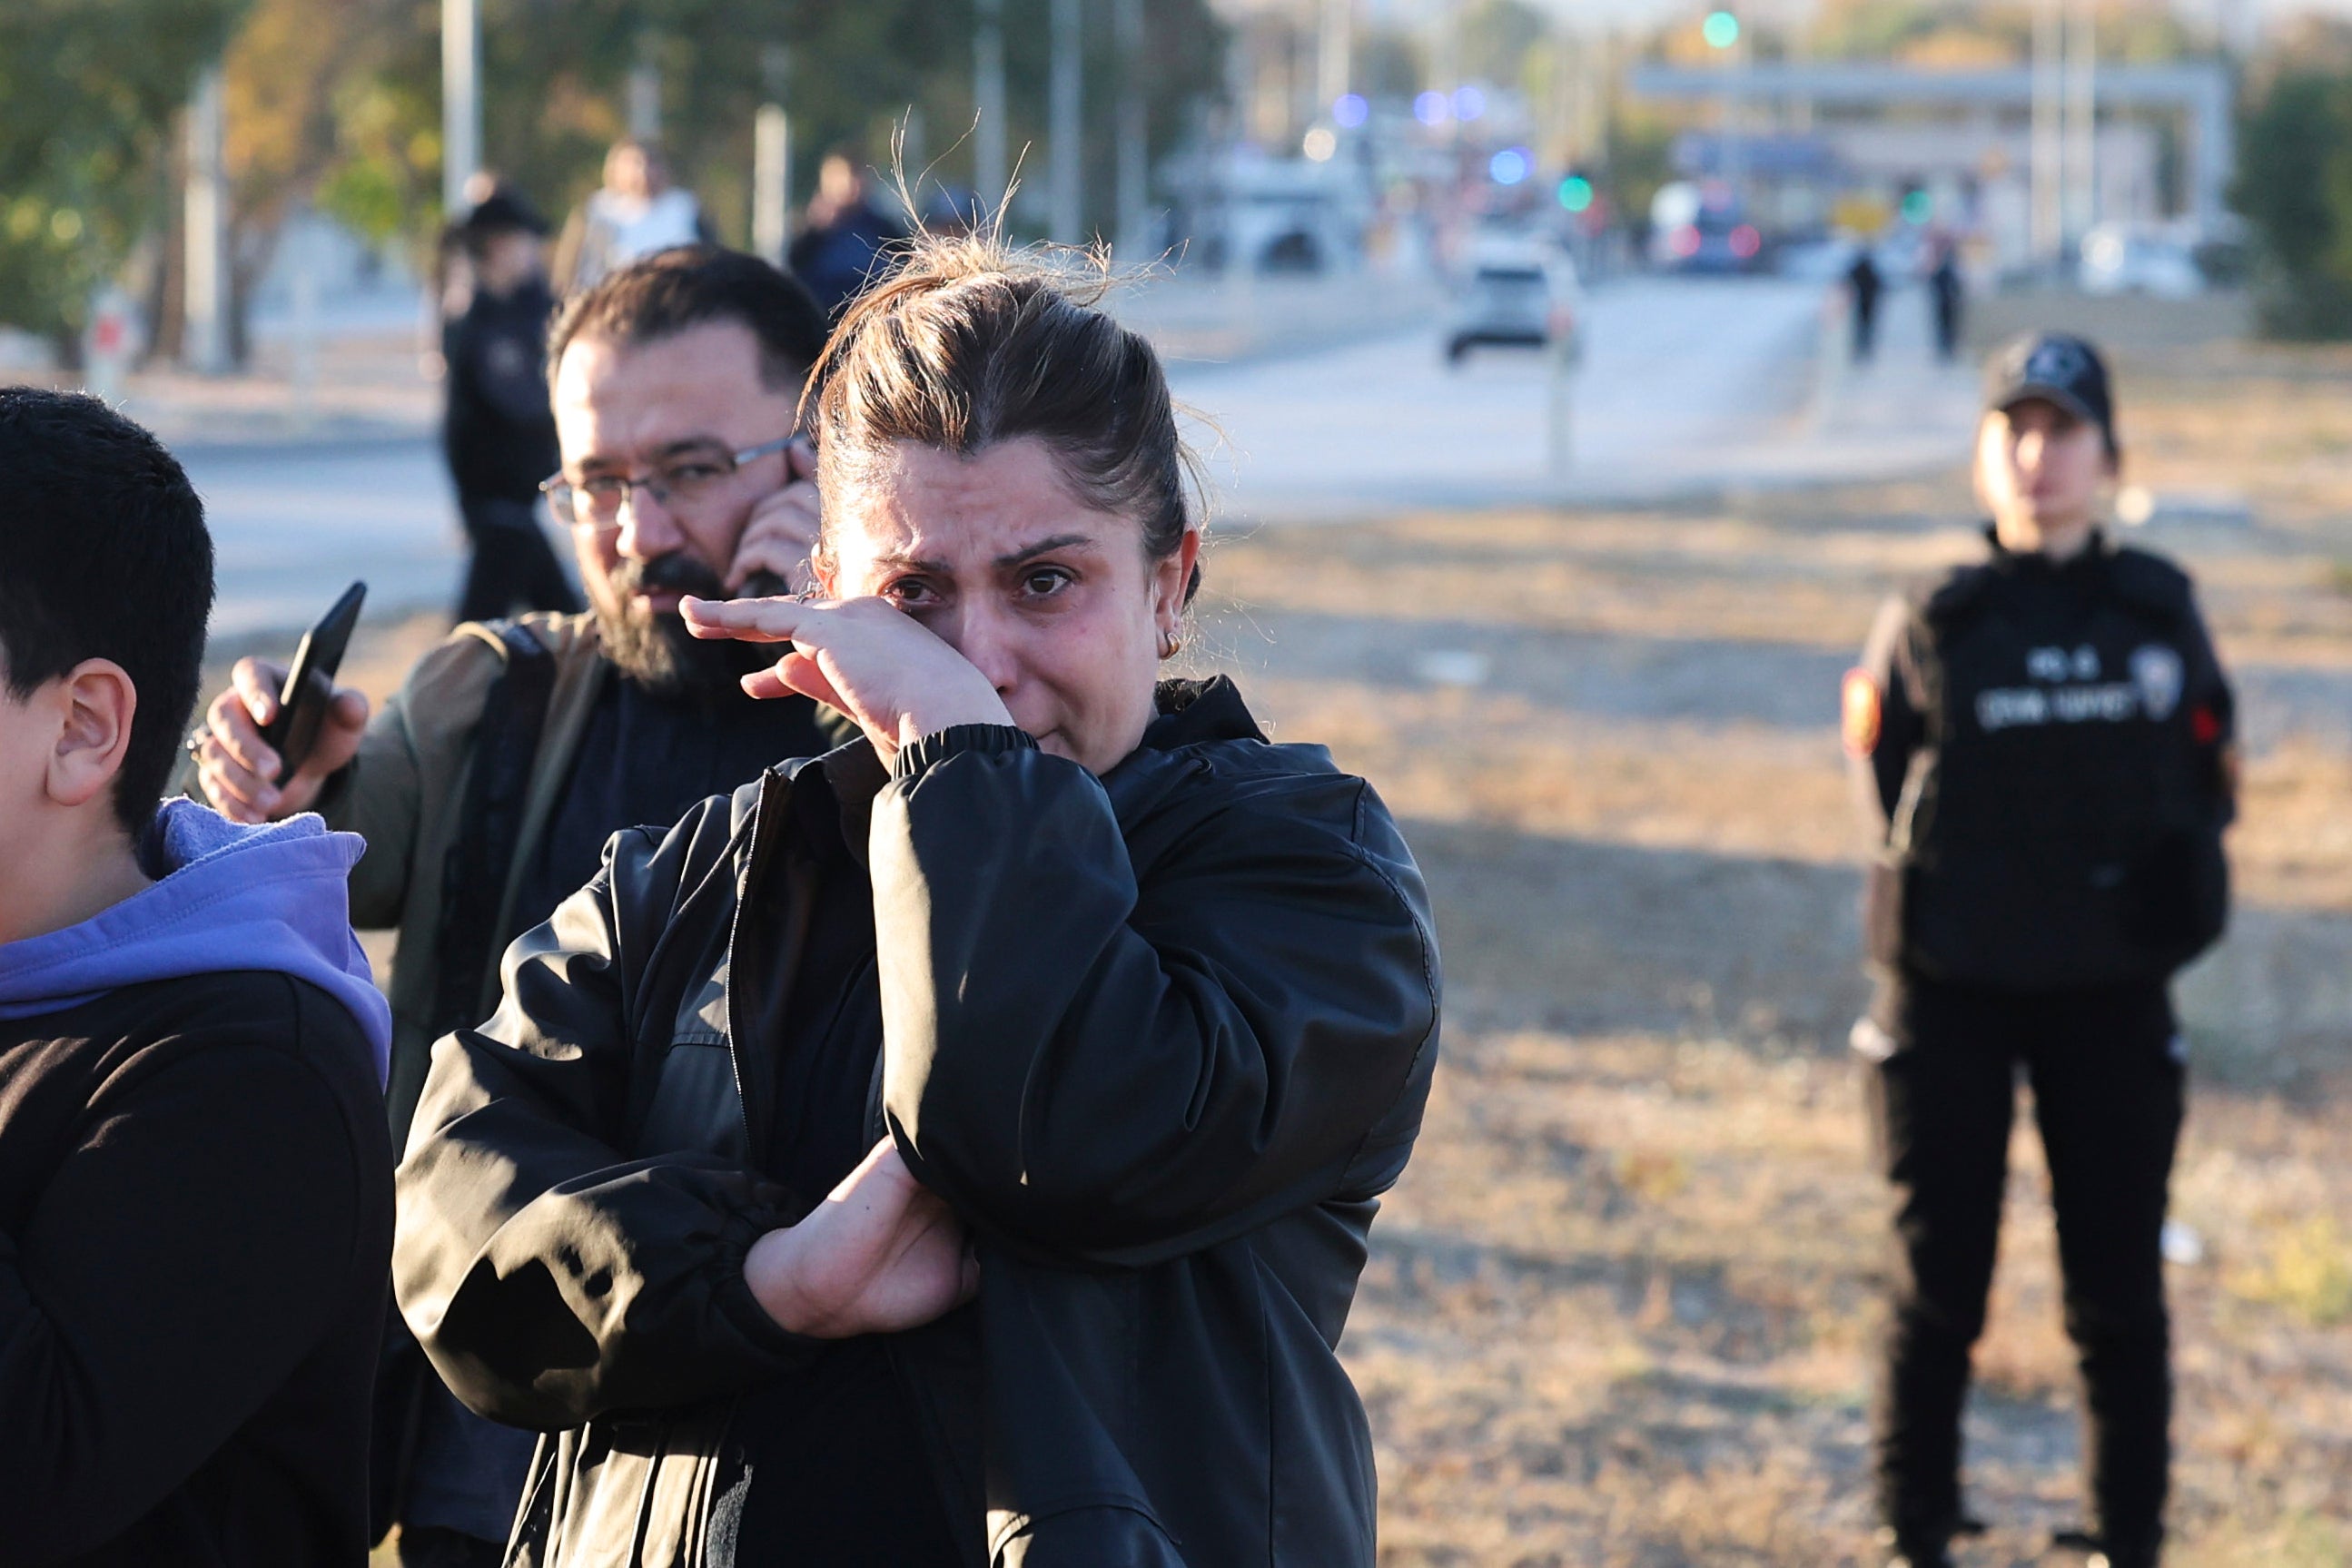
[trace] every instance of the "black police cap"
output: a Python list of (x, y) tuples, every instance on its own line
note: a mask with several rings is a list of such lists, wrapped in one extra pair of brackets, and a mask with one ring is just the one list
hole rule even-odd
[(2044, 400), (2100, 428), (2111, 448), (2115, 444), (2114, 413), (2107, 369), (2098, 350), (2088, 341), (2072, 334), (2044, 332), (2022, 336), (2000, 350), (1988, 363), (1985, 380), (1986, 411), (2005, 411), (2025, 401)]
[(467, 236), (483, 236), (499, 233), (522, 232), (543, 237), (550, 232), (550, 226), (520, 193), (504, 185), (495, 188), (468, 212), (459, 227)]

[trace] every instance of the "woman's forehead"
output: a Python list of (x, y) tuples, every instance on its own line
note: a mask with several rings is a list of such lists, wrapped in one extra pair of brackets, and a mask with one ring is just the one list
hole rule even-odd
[(968, 457), (913, 443), (900, 443), (857, 467), (840, 495), (828, 494), (825, 502), (842, 526), (841, 549), (875, 556), (962, 559), (1012, 556), (1048, 538), (1078, 538), (1098, 540), (1109, 530), (1136, 528), (1134, 522), (1089, 506), (1070, 489), (1052, 452), (1040, 438), (1023, 436), (994, 444)]

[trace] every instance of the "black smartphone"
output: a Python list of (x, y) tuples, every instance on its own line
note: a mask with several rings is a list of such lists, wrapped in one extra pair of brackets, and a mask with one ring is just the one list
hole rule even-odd
[(301, 640), (287, 680), (279, 695), (278, 716), (261, 729), (262, 738), (280, 758), (280, 769), (273, 783), (280, 784), (299, 768), (312, 747), (334, 692), (333, 679), (345, 653), (366, 595), (366, 583), (356, 580)]

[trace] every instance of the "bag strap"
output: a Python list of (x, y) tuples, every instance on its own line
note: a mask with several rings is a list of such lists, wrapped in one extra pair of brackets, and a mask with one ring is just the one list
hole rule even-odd
[(474, 733), (464, 815), (444, 867), (436, 969), (437, 979), (429, 1026), (434, 1038), (475, 1022), (485, 977), (506, 936), (494, 928), (514, 863), (528, 791), (554, 685), (555, 658), (528, 625), (510, 621), (496, 626), (507, 660), (504, 672), (491, 687)]

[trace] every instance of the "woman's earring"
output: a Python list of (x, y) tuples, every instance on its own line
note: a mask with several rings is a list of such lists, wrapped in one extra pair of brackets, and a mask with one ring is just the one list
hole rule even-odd
[(1172, 631), (1163, 630), (1160, 634), (1159, 657), (1162, 662), (1173, 658), (1181, 649), (1183, 644), (1181, 637)]

